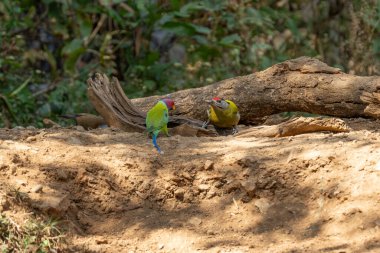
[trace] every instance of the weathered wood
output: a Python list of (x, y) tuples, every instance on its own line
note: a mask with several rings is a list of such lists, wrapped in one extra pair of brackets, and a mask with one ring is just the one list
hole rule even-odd
[(350, 129), (343, 120), (335, 118), (323, 118), (321, 117), (313, 118), (297, 117), (284, 122), (277, 125), (266, 126), (252, 127), (248, 129), (242, 131), (235, 136), (240, 137), (279, 137), (292, 136), (307, 133), (323, 131), (338, 132), (346, 132), (350, 131)]
[[(205, 130), (200, 128), (202, 121), (206, 119), (206, 112), (208, 105), (205, 101), (215, 96), (221, 97), (235, 101), (239, 107), (241, 116), (241, 123), (246, 124), (259, 122), (266, 116), (281, 112), (292, 111), (300, 111), (318, 114), (346, 117), (380, 117), (380, 87), (380, 76), (363, 77), (346, 74), (315, 59), (307, 57), (301, 57), (296, 59), (277, 64), (263, 71), (249, 75), (228, 79), (205, 87), (185, 90), (175, 92), (169, 95), (175, 100), (177, 109), (170, 119), (171, 134), (178, 134), (186, 136), (213, 136), (218, 135), (214, 129)], [(101, 114), (109, 126), (115, 127), (129, 131), (144, 131), (146, 111), (154, 105), (157, 101), (166, 96), (155, 96), (130, 100), (124, 93), (117, 79), (109, 80), (106, 75), (97, 73), (88, 80), (88, 95), (97, 111)], [(246, 133), (263, 136), (288, 136), (307, 132), (324, 131), (349, 131), (346, 126), (332, 124), (340, 121), (336, 119), (313, 119), (301, 120), (297, 119), (285, 122), (275, 126), (257, 129)]]
[[(97, 73), (87, 80), (88, 86), (87, 94), (90, 100), (97, 111), (104, 119), (108, 126), (134, 132), (143, 132), (145, 129), (145, 123), (146, 111), (144, 112), (134, 105), (124, 93), (117, 79), (113, 77), (111, 80), (104, 74)], [(172, 127), (169, 131), (170, 134), (175, 134), (187, 136), (217, 136), (215, 129), (201, 129), (202, 121), (178, 115), (179, 116), (171, 116), (169, 124)]]
[(360, 97), (363, 102), (368, 103), (368, 105), (364, 110), (364, 111), (366, 114), (375, 118), (380, 118), (380, 93), (375, 92), (369, 93), (371, 92), (363, 92), (362, 96)]
[[(341, 117), (380, 117), (380, 110), (374, 110), (373, 102), (379, 100), (366, 100), (360, 99), (364, 92), (375, 93), (380, 90), (380, 76), (363, 77), (342, 73), (339, 69), (331, 67), (316, 59), (307, 57), (302, 57), (277, 64), (263, 71), (244, 76), (224, 80), (214, 84), (199, 88), (178, 91), (169, 95), (176, 101), (176, 114), (197, 119), (202, 121), (206, 119), (207, 104), (205, 100), (217, 96), (235, 101), (240, 110), (241, 118), (241, 123), (246, 124), (263, 122), (261, 117), (277, 113), (289, 111), (299, 111)], [(164, 96), (153, 96), (144, 98), (132, 99), (133, 104), (145, 112), (158, 100)]]
[(143, 132), (145, 128), (143, 126), (145, 117), (144, 113), (135, 107), (124, 94), (117, 79), (113, 78), (111, 82), (105, 74), (97, 73), (87, 80), (88, 86), (87, 94), (90, 100), (99, 114), (101, 114), (107, 123), (107, 125), (125, 130), (126, 131), (134, 131)]

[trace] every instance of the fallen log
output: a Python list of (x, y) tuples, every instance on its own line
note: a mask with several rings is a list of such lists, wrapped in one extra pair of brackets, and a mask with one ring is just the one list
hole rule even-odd
[[(218, 96), (235, 101), (239, 106), (242, 124), (249, 124), (261, 122), (264, 117), (272, 114), (289, 111), (300, 111), (318, 114), (346, 117), (380, 117), (380, 93), (376, 92), (380, 89), (380, 77), (376, 76), (368, 77), (355, 76), (343, 73), (339, 69), (331, 67), (316, 59), (305, 57), (301, 57), (296, 59), (277, 64), (263, 71), (249, 75), (228, 79), (208, 86), (174, 92), (170, 95), (176, 102), (177, 111), (170, 118), (170, 133), (188, 136), (217, 136), (219, 132), (212, 128), (207, 130), (200, 127), (206, 118), (206, 110), (208, 106), (205, 100)], [(145, 114), (158, 100), (166, 96), (154, 96), (129, 100), (125, 94), (116, 78), (109, 79), (105, 74), (95, 73), (88, 81), (88, 95), (95, 108), (103, 117), (109, 126), (116, 127), (128, 131), (134, 131), (143, 132), (145, 128)], [(308, 132), (323, 131), (344, 132), (350, 129), (342, 122), (337, 125), (332, 124), (332, 119), (336, 123), (339, 119), (321, 118), (311, 120), (303, 118), (296, 120), (291, 120), (264, 130), (253, 129), (245, 134), (276, 137), (294, 135)]]
[[(314, 58), (306, 57), (302, 57), (277, 64), (263, 71), (244, 76), (240, 76), (225, 80), (203, 87), (178, 91), (170, 94), (177, 104), (176, 114), (205, 121), (207, 105), (204, 101), (216, 96), (232, 100), (239, 106), (242, 124), (253, 124), (262, 123), (264, 116), (270, 115), (282, 112), (297, 111), (340, 117), (380, 117), (380, 76), (357, 76), (344, 73), (337, 68), (333, 68)], [(144, 111), (148, 110), (155, 102), (165, 96), (153, 96), (143, 98), (131, 99), (134, 105)]]

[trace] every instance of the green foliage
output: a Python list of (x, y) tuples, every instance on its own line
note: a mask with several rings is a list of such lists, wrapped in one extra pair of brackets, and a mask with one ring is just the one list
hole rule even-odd
[(53, 220), (49, 220), (45, 221), (40, 219), (27, 220), (23, 226), (18, 224), (10, 218), (4, 215), (0, 215), (0, 241), (1, 243), (0, 250), (5, 253), (12, 252), (38, 252), (42, 253), (47, 252), (56, 252), (63, 247), (63, 240), (64, 236), (57, 226), (57, 222)]
[[(14, 220), (14, 216), (0, 213), (0, 252), (8, 253), (9, 252), (38, 252), (42, 253), (47, 252), (62, 252), (62, 250), (65, 246), (65, 234), (60, 230), (58, 221), (51, 218), (46, 218), (42, 216), (32, 215), (25, 220), (24, 216), (21, 223), (19, 220)], [(19, 189), (7, 184), (5, 184), (7, 202), (9, 202), (11, 206), (28, 206), (30, 203), (30, 199), (28, 195), (20, 191)]]
[(62, 113), (89, 112), (93, 110), (86, 96), (86, 81), (91, 72), (100, 71), (118, 77), (128, 95), (134, 97), (166, 93), (185, 88), (201, 86), (227, 78), (259, 71), (284, 60), (304, 55), (321, 57), (327, 63), (358, 74), (379, 74), (380, 42), (379, 34), (380, 0), (343, 2), (335, 1), (260, 1), (200, 0), (196, 1), (174, 0), (151, 1), (113, 0), (92, 1), (88, 0), (43, 0), (38, 2), (27, 0), (2, 0), (0, 6), (0, 112), (4, 120), (1, 126), (9, 126), (33, 124), (42, 127), (41, 118), (48, 117), (57, 120), (56, 116)]

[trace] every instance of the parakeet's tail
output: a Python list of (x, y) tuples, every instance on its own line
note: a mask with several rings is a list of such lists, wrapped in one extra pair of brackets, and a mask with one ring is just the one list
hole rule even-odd
[(157, 135), (153, 134), (152, 141), (155, 148), (157, 149), (158, 153), (161, 153), (159, 154), (163, 153), (159, 147), (157, 143)]

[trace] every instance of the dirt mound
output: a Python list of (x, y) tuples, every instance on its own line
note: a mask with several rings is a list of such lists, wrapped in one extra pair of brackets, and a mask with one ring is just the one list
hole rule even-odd
[(380, 178), (380, 135), (377, 130), (379, 125), (376, 121), (352, 120), (347, 122), (355, 130), (342, 134), (318, 133), (282, 138), (186, 137), (176, 136), (159, 138), (159, 144), (166, 154), (158, 156), (146, 135), (138, 133), (128, 133), (112, 129), (102, 129), (87, 131), (72, 129), (26, 129), (0, 130), (0, 176), (2, 200), (9, 186), (17, 190), (25, 196), (18, 207), (0, 200), (0, 208), (4, 214), (20, 218), (23, 210), (59, 217), (68, 234), (68, 251), (79, 252), (310, 252), (380, 252), (380, 190), (378, 186)]

